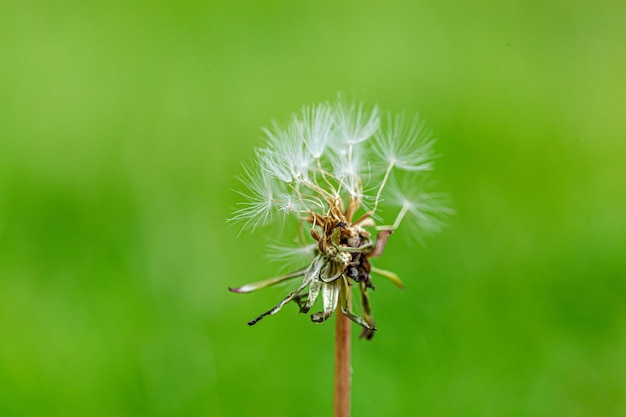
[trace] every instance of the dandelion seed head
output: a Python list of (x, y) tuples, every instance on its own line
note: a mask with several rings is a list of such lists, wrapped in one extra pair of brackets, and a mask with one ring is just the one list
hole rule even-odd
[[(322, 301), (322, 310), (309, 315), (312, 321), (318, 323), (325, 321), (340, 307), (341, 312), (363, 328), (362, 337), (370, 339), (376, 329), (367, 290), (374, 288), (371, 273), (388, 279), (401, 288), (402, 282), (393, 272), (376, 269), (369, 260), (382, 255), (389, 235), (395, 230), (406, 227), (418, 240), (440, 228), (446, 215), (451, 214), (445, 195), (427, 191), (419, 179), (427, 171), (432, 170), (434, 140), (418, 118), (407, 121), (403, 115), (387, 117), (382, 127), (378, 107), (372, 107), (340, 97), (336, 104), (322, 103), (304, 107), (284, 125), (274, 122), (270, 129), (264, 129), (267, 145), (256, 150), (253, 165), (244, 165), (241, 180), (246, 190), (239, 193), (244, 197), (230, 220), (243, 223), (243, 227), (254, 230), (276, 218), (295, 220), (298, 232), (295, 246), (271, 245), (273, 259), (286, 264), (294, 260), (303, 262), (295, 272), (230, 289), (234, 292), (244, 293), (300, 278), (300, 284), (274, 307), (247, 323), (253, 325), (265, 317), (276, 313), (291, 300), (297, 302), (301, 312), (308, 313), (319, 297)], [(362, 293), (360, 315), (353, 312), (350, 306), (353, 289)], [(402, 175), (412, 180), (400, 187), (395, 175)], [(391, 209), (382, 214), (382, 205)], [(395, 214), (395, 220), (387, 217), (388, 213)]]

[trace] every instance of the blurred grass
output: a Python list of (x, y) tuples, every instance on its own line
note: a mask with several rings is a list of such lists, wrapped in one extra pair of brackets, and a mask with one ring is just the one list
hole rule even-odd
[(623, 2), (371, 2), (366, 5), (326, 2), (286, 3), (144, 2), (8, 1), (0, 9), (0, 416), (78, 416), (203, 415), (316, 416), (330, 413), (333, 326), (315, 326), (292, 308), (250, 329), (244, 323), (277, 301), (280, 289), (243, 297), (227, 293), (225, 287), (272, 275), (280, 267), (266, 262), (264, 245), (276, 234), (271, 228), (249, 236), (224, 223), (237, 201), (235, 176), (260, 140), (260, 128), (304, 105), (348, 91), (393, 111), (420, 112), (439, 137), (438, 186), (453, 195), (458, 215), (450, 220), (447, 230), (421, 247), (406, 246), (400, 231), (379, 266), (397, 271), (408, 285), (402, 293), (382, 282), (372, 297), (380, 331), (372, 343), (354, 341), (354, 415), (607, 416), (626, 415), (626, 260), (626, 192), (626, 122), (625, 6)]

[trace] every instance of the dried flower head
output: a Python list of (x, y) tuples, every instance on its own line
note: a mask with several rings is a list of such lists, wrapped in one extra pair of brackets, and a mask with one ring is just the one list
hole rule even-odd
[[(414, 177), (433, 169), (433, 138), (417, 117), (408, 123), (403, 116), (387, 117), (382, 125), (377, 107), (367, 108), (362, 104), (348, 101), (340, 96), (337, 104), (323, 103), (302, 108), (285, 127), (275, 123), (272, 130), (265, 130), (268, 140), (267, 146), (256, 150), (253, 164), (245, 166), (241, 180), (248, 190), (241, 193), (246, 199), (230, 220), (242, 222), (244, 228), (255, 229), (270, 222), (277, 217), (297, 219), (303, 235), (310, 235), (308, 243), (302, 238), (301, 251), (285, 249), (283, 254), (276, 254), (276, 258), (283, 259), (291, 253), (310, 253), (310, 263), (292, 273), (229, 289), (238, 293), (246, 293), (297, 278), (303, 278), (298, 286), (275, 306), (247, 323), (252, 326), (265, 317), (274, 314), (292, 300), (298, 304), (302, 313), (308, 313), (321, 294), (323, 309), (311, 315), (312, 322), (321, 323), (328, 319), (338, 307), (350, 319), (363, 327), (362, 337), (371, 338), (376, 329), (373, 317), (368, 290), (373, 290), (372, 274), (388, 279), (402, 289), (403, 284), (395, 273), (374, 267), (370, 260), (382, 255), (390, 234), (398, 228), (405, 217), (413, 216), (423, 232), (431, 232), (441, 224), (441, 215), (450, 212), (441, 203), (436, 194), (429, 194), (413, 185), (421, 182), (404, 179), (412, 188), (403, 191), (392, 178), (394, 171), (403, 171)], [(386, 198), (385, 203), (397, 203), (396, 216), (392, 223), (383, 223), (379, 207)], [(360, 290), (361, 316), (352, 311), (352, 287)]]

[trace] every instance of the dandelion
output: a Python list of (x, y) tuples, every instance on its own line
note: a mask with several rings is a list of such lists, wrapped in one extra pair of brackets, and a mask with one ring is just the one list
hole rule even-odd
[[(322, 103), (304, 108), (284, 127), (275, 122), (272, 130), (264, 129), (268, 139), (268, 147), (257, 149), (253, 168), (245, 166), (242, 181), (249, 191), (240, 193), (247, 199), (230, 220), (243, 222), (243, 227), (254, 229), (271, 221), (275, 216), (285, 218), (292, 216), (308, 231), (315, 246), (311, 263), (292, 273), (230, 290), (239, 293), (250, 292), (296, 278), (302, 278), (300, 284), (274, 307), (250, 321), (250, 326), (277, 312), (291, 300), (299, 304), (301, 313), (309, 312), (321, 294), (322, 310), (311, 315), (311, 320), (317, 323), (325, 322), (337, 309), (364, 329), (362, 336), (370, 339), (376, 329), (367, 292), (374, 289), (372, 275), (388, 279), (401, 288), (403, 284), (394, 273), (373, 267), (371, 260), (382, 255), (389, 235), (399, 228), (404, 217), (413, 217), (413, 233), (431, 232), (441, 226), (441, 217), (451, 211), (441, 204), (439, 195), (409, 188), (405, 191), (390, 179), (394, 170), (418, 173), (432, 169), (433, 139), (417, 117), (405, 124), (405, 116), (388, 117), (382, 126), (377, 106), (369, 110), (362, 104), (347, 101), (341, 96), (338, 104)], [(397, 215), (392, 222), (377, 224), (379, 206), (387, 194), (390, 202), (398, 205)], [(361, 294), (361, 315), (356, 315), (351, 306), (351, 288), (357, 288)], [(385, 167), (378, 171), (370, 166)]]
[[(450, 213), (439, 194), (429, 193), (414, 184), (423, 184), (418, 180), (424, 172), (432, 170), (434, 139), (417, 117), (408, 123), (402, 115), (381, 120), (378, 107), (368, 108), (362, 104), (348, 101), (340, 96), (337, 104), (322, 103), (304, 108), (285, 126), (274, 123), (273, 128), (264, 130), (269, 140), (267, 146), (256, 150), (252, 166), (244, 165), (243, 185), (249, 190), (241, 193), (245, 200), (230, 220), (243, 223), (243, 229), (253, 230), (278, 218), (295, 220), (308, 238), (296, 250), (275, 245), (273, 258), (286, 262), (291, 255), (299, 255), (305, 264), (294, 271), (283, 275), (229, 289), (237, 293), (247, 293), (278, 284), (298, 280), (289, 293), (273, 307), (247, 323), (251, 326), (276, 313), (293, 300), (301, 313), (310, 313), (311, 322), (323, 323), (338, 311), (337, 324), (337, 346), (349, 344), (349, 322), (354, 322), (362, 328), (361, 338), (371, 339), (377, 329), (373, 316), (369, 293), (375, 289), (373, 277), (385, 278), (400, 288), (404, 285), (395, 273), (375, 267), (372, 261), (383, 254), (390, 235), (401, 227), (405, 219), (415, 226), (411, 231), (419, 241), (421, 232), (430, 233), (442, 225), (441, 217)], [(399, 187), (393, 175), (402, 170), (405, 182), (410, 187)], [(395, 206), (391, 218), (383, 216), (380, 208), (383, 201), (385, 206)], [(353, 291), (359, 291), (359, 314), (352, 308)], [(338, 360), (343, 367), (342, 380), (350, 377), (344, 361)], [(321, 299), (321, 308), (314, 310), (315, 303)]]

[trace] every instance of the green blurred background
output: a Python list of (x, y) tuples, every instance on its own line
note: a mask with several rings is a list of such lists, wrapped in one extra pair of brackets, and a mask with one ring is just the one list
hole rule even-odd
[(267, 262), (265, 245), (277, 234), (271, 227), (251, 235), (225, 223), (238, 199), (236, 174), (262, 141), (260, 128), (274, 119), (283, 120), (302, 105), (330, 99), (340, 90), (392, 111), (420, 112), (438, 136), (437, 188), (452, 195), (458, 215), (450, 219), (446, 230), (423, 245), (408, 246), (398, 231), (377, 266), (397, 271), (407, 284), (404, 292), (383, 281), (372, 296), (379, 330), (373, 342), (353, 341), (353, 416), (626, 416), (626, 48), (625, 1), (341, 2), (103, 2), (7, 0), (0, 5), (0, 416), (317, 416), (330, 415), (334, 325), (314, 325), (293, 306), (250, 329), (245, 322), (274, 304), (285, 289), (273, 289), (251, 295), (229, 294), (225, 288), (274, 275), (281, 266)]

